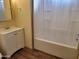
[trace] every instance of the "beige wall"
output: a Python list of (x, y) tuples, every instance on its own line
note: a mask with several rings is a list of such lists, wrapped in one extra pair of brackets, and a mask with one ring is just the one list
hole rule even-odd
[(25, 46), (31, 48), (32, 48), (32, 34), (31, 21), (31, 6), (30, 8), (31, 4), (30, 5), (31, 1), (29, 0), (12, 0), (12, 7), (14, 19), (16, 20), (16, 25), (19, 27), (24, 27), (25, 31)]

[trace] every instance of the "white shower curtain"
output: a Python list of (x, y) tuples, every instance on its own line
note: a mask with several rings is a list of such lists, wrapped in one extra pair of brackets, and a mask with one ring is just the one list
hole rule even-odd
[(79, 0), (38, 0), (37, 2), (37, 6), (33, 6), (35, 7), (34, 12), (34, 29), (35, 35), (34, 33), (35, 37), (36, 37), (51, 41), (57, 42), (58, 43), (65, 44), (71, 46), (76, 46), (76, 42), (77, 44), (76, 39), (75, 37), (77, 36), (75, 35), (79, 33), (78, 29), (79, 29), (78, 27), (79, 23), (78, 24), (79, 20)]

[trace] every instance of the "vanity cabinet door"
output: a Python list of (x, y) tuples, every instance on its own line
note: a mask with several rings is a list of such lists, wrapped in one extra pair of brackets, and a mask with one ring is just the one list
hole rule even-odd
[(14, 31), (7, 33), (9, 32), (7, 32), (0, 34), (0, 47), (2, 48), (4, 56), (5, 55), (9, 55), (10, 57), (13, 53), (22, 48), (24, 48), (24, 33), (23, 29), (21, 29), (19, 30)]
[(9, 54), (7, 55), (12, 55), (16, 50), (17, 52), (17, 45), (16, 38), (17, 40), (16, 33), (17, 32), (10, 32), (12, 33), (5, 34), (1, 36), (2, 46), (2, 47), (4, 51), (4, 53)]
[(23, 48), (24, 48), (24, 33), (23, 29), (19, 30), (17, 32), (17, 47), (18, 49)]

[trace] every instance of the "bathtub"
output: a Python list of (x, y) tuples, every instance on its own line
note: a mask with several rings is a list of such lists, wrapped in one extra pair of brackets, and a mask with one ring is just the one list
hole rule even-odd
[(77, 56), (78, 52), (77, 54), (78, 50), (77, 47), (74, 47), (63, 44), (58, 43), (50, 41), (43, 39), (35, 38), (34, 40), (35, 44), (34, 42), (34, 48), (47, 53), (53, 55), (57, 56), (64, 59), (77, 59)]

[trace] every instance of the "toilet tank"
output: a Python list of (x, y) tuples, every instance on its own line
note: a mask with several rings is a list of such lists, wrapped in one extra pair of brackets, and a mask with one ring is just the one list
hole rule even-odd
[(4, 56), (9, 57), (15, 52), (20, 49), (23, 48), (24, 48), (24, 29), (22, 28), (14, 28), (16, 29), (11, 29), (5, 30), (0, 32), (0, 47)]

